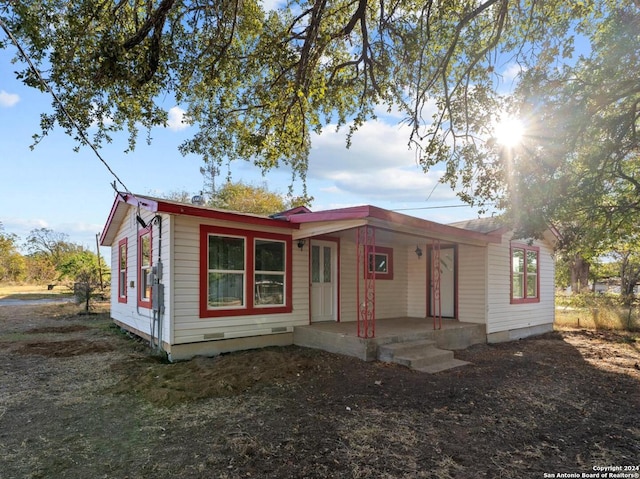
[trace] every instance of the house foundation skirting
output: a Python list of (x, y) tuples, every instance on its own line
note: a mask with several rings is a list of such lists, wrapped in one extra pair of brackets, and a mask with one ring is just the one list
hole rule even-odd
[[(117, 326), (123, 330), (141, 338), (147, 341), (152, 340), (149, 334), (142, 331), (127, 324), (113, 318), (111, 319)], [(163, 341), (162, 344), (162, 349), (166, 351), (170, 346), (167, 342)]]
[[(272, 346), (288, 346), (293, 344), (293, 332), (282, 333), (214, 340), (191, 343), (179, 344), (170, 344), (163, 341), (162, 345), (162, 349), (167, 353), (169, 361), (173, 362), (191, 359), (196, 356), (215, 356), (224, 353), (236, 351), (255, 349)], [(115, 324), (122, 329), (150, 342), (150, 335), (127, 324), (112, 318)]]
[(167, 349), (168, 357), (171, 362), (191, 359), (196, 356), (216, 356), (224, 353), (275, 346), (288, 346), (293, 344), (293, 333), (281, 333), (277, 334), (254, 336), (202, 342), (179, 344), (170, 345)]
[(495, 343), (506, 342), (543, 334), (553, 331), (553, 324), (551, 323), (532, 326), (491, 333), (487, 333), (487, 343)]

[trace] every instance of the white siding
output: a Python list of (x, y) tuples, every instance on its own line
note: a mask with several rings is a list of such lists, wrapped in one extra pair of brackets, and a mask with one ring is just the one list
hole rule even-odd
[(356, 245), (353, 239), (342, 237), (340, 245), (340, 321), (343, 322), (357, 321), (356, 277), (357, 262), (356, 253)]
[(415, 252), (415, 247), (411, 246), (406, 248), (405, 253), (407, 260), (407, 316), (412, 317), (423, 318), (427, 316), (427, 250), (423, 246), (423, 256), (418, 258)]
[(554, 322), (554, 262), (551, 248), (546, 242), (534, 241), (533, 245), (539, 247), (540, 302), (517, 304), (510, 304), (510, 248), (509, 235), (505, 235), (501, 244), (490, 244), (488, 250), (488, 315), (487, 334), (549, 324)]
[(375, 283), (376, 303), (376, 318), (381, 319), (407, 316), (408, 277), (407, 268), (407, 250), (404, 246), (384, 245), (379, 245), (393, 248), (394, 273), (393, 280), (376, 279)]
[[(393, 249), (393, 265), (394, 273), (393, 280), (381, 279), (376, 279), (375, 283), (376, 319), (400, 317), (407, 315), (408, 289), (408, 280), (407, 261), (408, 251), (405, 247), (391, 244), (378, 244)], [(341, 315), (341, 322), (357, 321), (357, 274), (360, 279), (360, 295), (364, 297), (364, 267), (361, 262), (358, 269), (355, 241), (342, 238), (340, 246), (340, 261)]]
[[(272, 333), (274, 328), (290, 328), (294, 326), (308, 324), (309, 319), (308, 260), (308, 250), (300, 251), (294, 244), (292, 250), (293, 262), (292, 269), (293, 313), (255, 315), (209, 318), (200, 318), (199, 313), (200, 224), (216, 225), (222, 227), (239, 228), (239, 223), (215, 221), (183, 216), (176, 216), (173, 231), (174, 274), (173, 279), (175, 304), (173, 310), (174, 344), (178, 344), (226, 338), (241, 337)], [(280, 228), (260, 228), (261, 231), (283, 234), (287, 234), (289, 230)]]
[[(134, 329), (146, 334), (150, 334), (151, 330), (153, 310), (145, 308), (138, 308), (137, 303), (138, 292), (137, 255), (138, 242), (137, 235), (140, 227), (135, 218), (136, 210), (130, 207), (125, 218), (121, 225), (111, 248), (111, 262), (112, 276), (111, 317)], [(157, 264), (160, 240), (162, 240), (161, 256), (163, 263), (163, 276), (162, 281), (165, 285), (165, 313), (161, 319), (162, 329), (162, 338), (168, 342), (170, 335), (170, 328), (169, 321), (165, 320), (171, 307), (168, 280), (171, 276), (171, 262), (166, 260), (169, 256), (170, 232), (169, 216), (162, 214), (162, 236), (160, 233), (159, 224), (152, 223), (152, 254), (153, 264)], [(127, 240), (127, 303), (118, 302), (118, 244), (125, 236)], [(150, 224), (155, 215), (146, 211), (141, 211), (140, 215), (146, 223)], [(134, 284), (133, 288), (129, 287), (130, 281)]]
[(487, 273), (487, 248), (478, 246), (464, 245), (458, 245), (458, 319), (463, 322), (482, 323), (486, 323), (487, 299), (486, 277)]

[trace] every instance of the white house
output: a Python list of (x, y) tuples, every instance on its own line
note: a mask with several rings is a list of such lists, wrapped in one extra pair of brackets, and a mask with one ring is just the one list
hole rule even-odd
[[(381, 345), (432, 337), (438, 346), (456, 350), (477, 342), (504, 341), (550, 331), (554, 320), (554, 285), (553, 236), (533, 241), (511, 240), (511, 233), (489, 218), (445, 225), (370, 206), (363, 206), (316, 212), (301, 207), (271, 217), (243, 214), (137, 195), (118, 193), (101, 237), (101, 245), (111, 246), (112, 289), (111, 314), (116, 324), (160, 346), (172, 360), (272, 345), (300, 344), (370, 359), (381, 357)], [(432, 335), (446, 330), (447, 340)], [(332, 334), (331, 339), (320, 339), (320, 333)]]

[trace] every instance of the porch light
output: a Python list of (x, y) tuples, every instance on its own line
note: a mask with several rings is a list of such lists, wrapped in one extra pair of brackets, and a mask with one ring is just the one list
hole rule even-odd
[(421, 248), (417, 245), (415, 252), (419, 259), (421, 257), (423, 253)]
[(298, 248), (302, 251), (306, 242), (306, 240), (304, 239), (299, 239), (297, 243)]

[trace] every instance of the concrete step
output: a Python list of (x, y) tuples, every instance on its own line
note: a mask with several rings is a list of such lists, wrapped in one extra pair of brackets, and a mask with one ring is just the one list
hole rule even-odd
[(454, 358), (454, 352), (450, 350), (446, 350), (437, 348), (434, 341), (428, 340), (415, 340), (417, 341), (400, 342), (389, 344), (379, 346), (377, 356), (379, 360), (399, 364), (421, 372), (434, 373), (465, 365), (469, 363)]
[(456, 359), (452, 359), (447, 361), (437, 363), (417, 368), (413, 368), (417, 371), (433, 374), (439, 372), (454, 368), (471, 364), (469, 362)]
[(447, 361), (454, 359), (454, 355), (453, 351), (438, 349), (433, 347), (426, 350), (406, 355), (401, 355), (395, 356), (393, 362), (404, 365), (410, 368), (415, 369)]
[(423, 339), (423, 340), (406, 341), (387, 344), (379, 346), (378, 351), (378, 358), (380, 361), (393, 362), (394, 357), (410, 355), (415, 352), (419, 352), (435, 347), (435, 341)]

